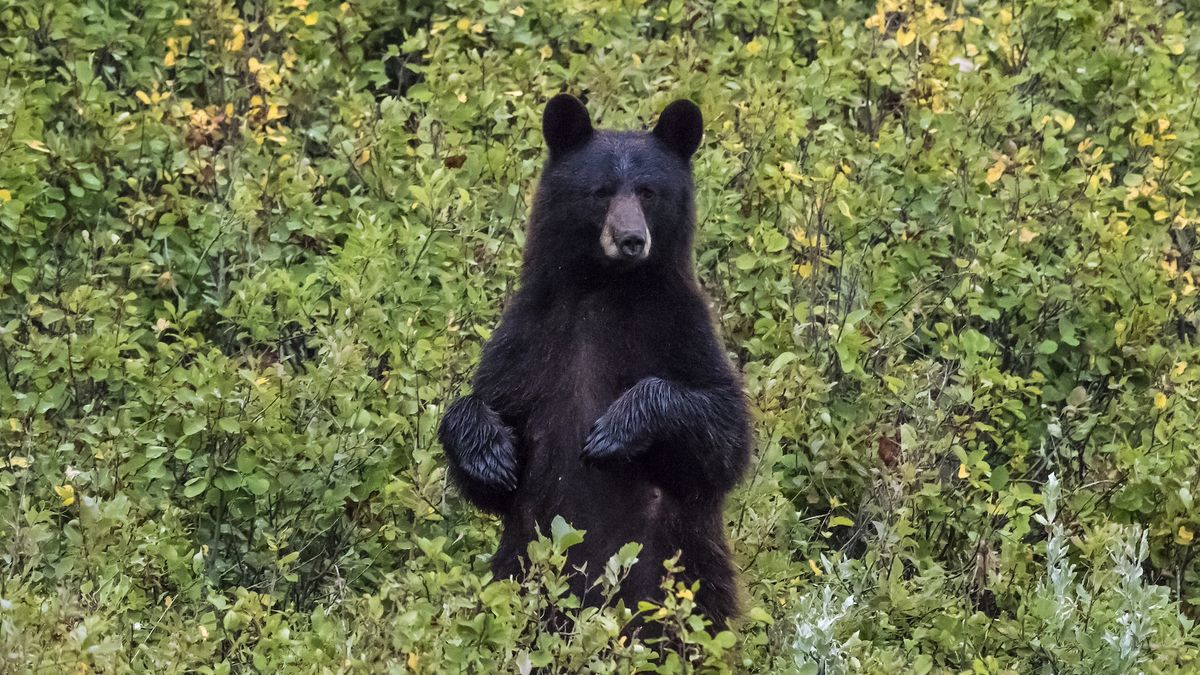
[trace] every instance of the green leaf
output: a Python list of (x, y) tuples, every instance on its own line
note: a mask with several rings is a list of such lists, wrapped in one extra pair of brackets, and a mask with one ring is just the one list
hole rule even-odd
[(734, 264), (737, 269), (744, 271), (751, 270), (758, 264), (759, 258), (758, 256), (752, 253), (745, 253), (734, 259)]
[(207, 421), (205, 417), (193, 416), (185, 419), (182, 426), (182, 433), (183, 437), (193, 436), (203, 430), (207, 427)]
[(245, 485), (250, 492), (255, 495), (262, 495), (269, 491), (270, 487), (270, 482), (268, 479), (261, 477), (245, 477), (244, 482)]
[(186, 498), (193, 498), (199, 495), (205, 491), (207, 487), (207, 480), (203, 477), (197, 477), (188, 481), (185, 485), (183, 493)]
[(551, 524), (551, 538), (557, 550), (564, 551), (583, 541), (585, 531), (576, 529), (572, 527), (560, 516), (555, 516)]
[(90, 173), (82, 173), (79, 175), (80, 183), (87, 189), (93, 191), (100, 191), (104, 188), (102, 181), (94, 175)]

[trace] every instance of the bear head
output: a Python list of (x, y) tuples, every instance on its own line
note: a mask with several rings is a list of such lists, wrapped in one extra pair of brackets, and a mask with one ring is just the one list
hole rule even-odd
[(585, 105), (572, 95), (560, 94), (549, 100), (543, 115), (543, 131), (549, 154), (537, 189), (526, 250), (526, 262), (544, 269), (550, 260), (552, 269), (568, 272), (572, 278), (602, 278), (625, 274), (654, 262), (654, 267), (689, 266), (694, 223), (694, 204), (691, 159), (703, 135), (701, 110), (689, 100), (678, 100), (665, 107), (651, 132), (594, 129)]

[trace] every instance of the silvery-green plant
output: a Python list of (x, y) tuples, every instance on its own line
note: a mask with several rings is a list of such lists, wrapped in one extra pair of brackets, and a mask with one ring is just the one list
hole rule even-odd
[(1134, 673), (1150, 658), (1149, 643), (1156, 633), (1156, 624), (1182, 628), (1181, 635), (1189, 630), (1188, 620), (1170, 611), (1169, 588), (1147, 582), (1141, 567), (1150, 553), (1145, 529), (1139, 526), (1118, 528), (1109, 552), (1112, 568), (1098, 569), (1081, 576), (1069, 558), (1069, 538), (1059, 518), (1061, 482), (1051, 473), (1043, 489), (1043, 513), (1035, 516), (1035, 520), (1047, 528), (1045, 575), (1037, 585), (1038, 593), (1032, 602), (1032, 615), (1042, 623), (1031, 643), (1046, 656), (1048, 672), (1111, 673)]
[(821, 556), (822, 567), (834, 577), (822, 586), (814, 585), (799, 598), (795, 617), (795, 633), (792, 643), (793, 659), (800, 673), (807, 675), (835, 675), (847, 672), (848, 665), (853, 665), (853, 659), (846, 656), (846, 646), (857, 637), (857, 632), (847, 640), (840, 640), (837, 635), (838, 625), (845, 620), (856, 604), (854, 596), (848, 592), (846, 583), (850, 578), (849, 562), (845, 561), (835, 567), (825, 556)]
[(1154, 616), (1166, 609), (1170, 605), (1169, 590), (1165, 587), (1146, 583), (1143, 577), (1142, 564), (1148, 556), (1147, 534), (1143, 528), (1136, 526), (1129, 529), (1125, 537), (1117, 540), (1111, 553), (1115, 567), (1116, 585), (1112, 591), (1120, 602), (1116, 610), (1115, 625), (1105, 632), (1103, 639), (1116, 653), (1112, 658), (1115, 669), (1129, 671), (1143, 660), (1146, 648), (1155, 631), (1153, 624)]
[(1043, 616), (1046, 625), (1041, 635), (1033, 640), (1052, 654), (1074, 645), (1073, 633), (1081, 623), (1080, 610), (1090, 604), (1091, 595), (1083, 584), (1078, 583), (1076, 568), (1069, 558), (1069, 539), (1062, 524), (1058, 520), (1058, 506), (1061, 495), (1061, 483), (1053, 472), (1048, 478), (1043, 490), (1043, 514), (1035, 515), (1035, 519), (1049, 530), (1046, 545), (1046, 573), (1038, 585), (1038, 594), (1048, 605)]

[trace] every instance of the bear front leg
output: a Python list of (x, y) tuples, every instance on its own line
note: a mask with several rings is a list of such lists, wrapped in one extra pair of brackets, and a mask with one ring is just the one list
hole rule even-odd
[(514, 440), (511, 430), (504, 425), (499, 415), (475, 395), (469, 395), (456, 400), (447, 410), (439, 425), (438, 436), (448, 460), (452, 477), (464, 496), (479, 508), (502, 515), (507, 509), (517, 485), (517, 460)]
[(734, 486), (749, 462), (750, 436), (745, 400), (735, 385), (705, 389), (685, 387), (657, 377), (642, 380), (619, 397), (595, 423), (581, 453), (581, 458), (588, 463), (629, 460), (644, 454), (655, 443), (663, 456), (646, 458), (667, 487), (681, 489), (698, 484), (722, 494)]

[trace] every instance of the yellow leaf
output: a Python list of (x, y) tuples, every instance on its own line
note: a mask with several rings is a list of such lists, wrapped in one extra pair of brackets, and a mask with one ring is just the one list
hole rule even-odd
[(1154, 141), (1153, 135), (1149, 133), (1140, 133), (1136, 138), (1137, 145), (1144, 147), (1152, 145)]
[(407, 656), (406, 660), (406, 664), (408, 668), (412, 670), (416, 670), (419, 664), (419, 659), (418, 655), (414, 652), (410, 652)]
[(75, 490), (73, 486), (69, 484), (52, 487), (61, 500), (62, 507), (69, 506), (75, 502)]
[(1183, 545), (1187, 545), (1191, 544), (1194, 538), (1194, 534), (1192, 530), (1183, 525), (1180, 525), (1176, 534), (1176, 543)]
[(199, 625), (197, 631), (199, 635), (202, 640), (207, 640), (209, 636), (209, 632), (207, 628), (203, 625)]
[(1018, 234), (1019, 241), (1022, 243), (1029, 243), (1035, 239), (1040, 233), (1031, 230), (1027, 228), (1022, 227)]
[(1173, 369), (1172, 373), (1177, 377), (1182, 375), (1185, 371), (1187, 367), (1187, 363), (1182, 361), (1176, 363)]
[(456, 28), (462, 32), (466, 32), (470, 30), (471, 26), (471, 21), (466, 18), (460, 18), (456, 23)]
[(986, 181), (989, 185), (997, 182), (1004, 173), (1006, 168), (1006, 164), (1003, 159), (997, 161), (988, 169), (986, 176)]
[(187, 27), (192, 25), (192, 20), (189, 18), (183, 18), (175, 20), (174, 25), (182, 27)]
[(1163, 222), (1168, 218), (1170, 214), (1162, 210), (1154, 212), (1153, 217), (1156, 222)]
[(1168, 399), (1166, 395), (1162, 392), (1156, 392), (1154, 399), (1154, 406), (1159, 410), (1165, 410), (1168, 404)]
[(1184, 53), (1184, 46), (1182, 42), (1177, 42), (1170, 45), (1169, 49), (1171, 54), (1176, 55), (1180, 55)]
[(1053, 117), (1055, 121), (1063, 129), (1064, 133), (1070, 131), (1075, 124), (1075, 119), (1073, 115), (1061, 111), (1054, 113)]
[(27, 469), (30, 464), (28, 457), (17, 456), (10, 459), (8, 463), (10, 467), (23, 469)]
[(308, 0), (292, 0), (292, 5), (293, 7), (302, 11), (306, 9), (308, 5)]
[(484, 31), (484, 27), (483, 23), (475, 23), (471, 28), (472, 32), (479, 34)]
[(0, 202), (6, 203), (12, 201), (12, 195), (10, 191), (6, 189), (0, 189)]
[(958, 470), (957, 475), (959, 479), (967, 479), (970, 474), (965, 463), (960, 463), (960, 466)]
[(964, 21), (960, 18), (947, 25), (946, 30), (952, 32), (961, 32), (964, 27)]
[(1156, 123), (1158, 128), (1159, 133), (1164, 132), (1170, 127), (1170, 121), (1165, 118), (1159, 118)]
[(465, 92), (463, 93), (459, 93), (457, 97), (457, 100), (461, 103), (466, 103), (468, 99), (468, 98)]
[(308, 14), (303, 17), (303, 23), (307, 26), (314, 26), (318, 23), (319, 17), (319, 12), (313, 12)]
[(252, 74), (256, 73), (260, 70), (262, 63), (256, 58), (252, 57), (248, 60), (247, 65), (248, 71)]
[(364, 148), (360, 153), (358, 157), (355, 162), (355, 166), (361, 166), (368, 162), (370, 158), (370, 148)]
[(813, 269), (813, 266), (811, 262), (807, 262), (793, 265), (793, 273), (803, 279), (807, 279), (811, 277)]
[(242, 26), (238, 26), (231, 40), (226, 43), (227, 51), (234, 52), (239, 52), (243, 48), (245, 41), (245, 37), (241, 27)]
[(906, 47), (914, 41), (916, 37), (916, 33), (907, 27), (907, 26), (898, 30), (895, 36), (896, 42), (901, 48)]
[(789, 232), (796, 242), (805, 247), (810, 247), (814, 245), (814, 242), (809, 239), (803, 226), (798, 225)]
[(689, 601), (694, 600), (694, 595), (692, 591), (686, 587), (682, 587), (675, 593), (678, 598), (689, 600)]
[(808, 563), (811, 569), (815, 576), (822, 576), (822, 572), (813, 559), (808, 559)]
[(163, 63), (165, 67), (173, 67), (176, 62), (176, 56), (174, 52), (169, 52), (164, 56)]
[(339, 6), (339, 11), (344, 14), (348, 12), (352, 6), (347, 2), (342, 2)]
[(745, 44), (745, 51), (752, 56), (759, 54), (762, 50), (763, 46), (756, 38)]
[(553, 54), (553, 49), (548, 46), (541, 46), (538, 51), (540, 55), (543, 59), (549, 59)]
[(522, 17), (525, 12), (524, 7), (518, 6), (510, 10), (510, 14), (518, 17)]
[(142, 90), (137, 90), (135, 93), (135, 97), (145, 105), (150, 105), (151, 101), (150, 97)]

